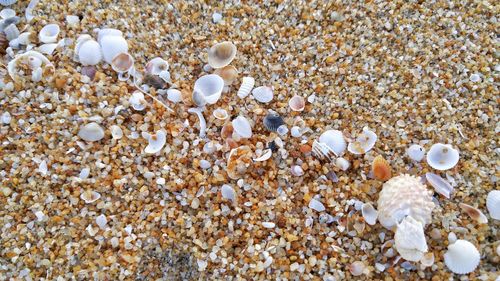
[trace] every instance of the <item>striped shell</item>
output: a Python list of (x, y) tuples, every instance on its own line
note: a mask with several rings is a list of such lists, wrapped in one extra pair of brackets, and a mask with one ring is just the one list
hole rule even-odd
[(241, 85), (237, 93), (238, 97), (243, 98), (247, 97), (249, 95), (253, 88), (255, 83), (255, 79), (252, 77), (243, 77)]
[(17, 0), (0, 0), (0, 5), (4, 6), (8, 6), (13, 4), (17, 2)]

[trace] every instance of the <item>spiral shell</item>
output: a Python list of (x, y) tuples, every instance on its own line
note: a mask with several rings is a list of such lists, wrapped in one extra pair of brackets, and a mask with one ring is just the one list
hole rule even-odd
[(249, 95), (253, 88), (255, 83), (255, 79), (252, 77), (243, 77), (241, 86), (240, 87), (237, 93), (238, 97), (243, 98), (247, 97)]

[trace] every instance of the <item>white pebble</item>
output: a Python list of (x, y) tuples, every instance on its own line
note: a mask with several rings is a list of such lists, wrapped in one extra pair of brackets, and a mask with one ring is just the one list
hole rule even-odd
[(475, 73), (471, 75), (469, 79), (471, 80), (469, 81), (476, 83), (476, 82), (480, 82), (481, 81), (481, 77), (477, 74)]
[(424, 158), (426, 150), (421, 146), (416, 144), (414, 144), (410, 146), (407, 151), (407, 156), (408, 154), (409, 158), (415, 161), (419, 162)]
[(319, 212), (321, 212), (325, 210), (325, 208), (323, 204), (317, 200), (313, 198), (314, 199), (311, 199), (308, 206), (310, 208)]
[(208, 161), (203, 159), (199, 161), (200, 168), (205, 169), (209, 169), (211, 167), (211, 163)]
[(213, 12), (212, 19), (214, 23), (219, 23), (222, 19), (222, 15), (219, 13), (215, 12), (214, 14)]
[(85, 168), (83, 168), (80, 173), (79, 176), (79, 178), (83, 180), (84, 179), (88, 178), (90, 171), (91, 170), (87, 167)]
[(273, 228), (275, 227), (275, 223), (271, 222), (262, 222), (262, 226), (266, 228)]
[(11, 120), (12, 120), (11, 116), (9, 112), (4, 112), (1, 117), (1, 122), (4, 124), (10, 124)]
[(96, 218), (96, 223), (101, 229), (105, 229), (107, 222), (106, 216), (102, 214), (100, 215)]

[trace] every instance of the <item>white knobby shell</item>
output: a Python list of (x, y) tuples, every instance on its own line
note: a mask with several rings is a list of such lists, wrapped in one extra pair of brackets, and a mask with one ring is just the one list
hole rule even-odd
[(228, 112), (224, 109), (222, 108), (218, 108), (213, 111), (213, 115), (216, 119), (221, 120), (226, 120), (229, 116)]
[(341, 156), (344, 152), (347, 146), (347, 145), (342, 132), (338, 130), (328, 130), (321, 134), (319, 138), (319, 143), (323, 143), (329, 147), (336, 155), (337, 156)]
[(270, 149), (266, 149), (262, 154), (262, 155), (258, 157), (253, 159), (256, 162), (260, 162), (268, 160), (272, 155), (272, 150)]
[(122, 53), (127, 53), (128, 51), (128, 44), (126, 40), (122, 37), (120, 36), (109, 35), (102, 37), (99, 42), (100, 42), (101, 49), (103, 57), (103, 58), (107, 63), (111, 64), (114, 57), (119, 54)]
[(145, 149), (144, 152), (150, 154), (154, 154), (160, 151), (164, 146), (166, 142), (166, 132), (163, 130), (159, 130), (154, 134), (152, 135), (143, 131), (142, 135), (148, 142), (148, 144)]
[(167, 61), (159, 57), (155, 57), (148, 62), (145, 69), (147, 73), (155, 75), (159, 75), (162, 71), (166, 71), (169, 69), (169, 65)]
[(492, 218), (496, 220), (500, 220), (500, 190), (493, 190), (488, 193), (486, 201), (486, 205), (489, 213), (491, 217)]
[(81, 127), (79, 131), (78, 136), (84, 140), (90, 142), (98, 141), (104, 138), (104, 131), (101, 126), (94, 122), (91, 122)]
[(76, 49), (79, 62), (85, 66), (96, 65), (102, 60), (102, 56), (100, 46), (97, 41), (90, 38), (86, 38), (84, 35), (79, 43), (77, 43)]
[(237, 96), (241, 98), (244, 98), (249, 95), (253, 88), (255, 83), (255, 79), (252, 77), (243, 77), (242, 79), (242, 83), (237, 93)]
[(168, 89), (167, 92), (167, 99), (172, 102), (175, 103), (181, 102), (182, 100), (182, 92), (177, 89)]
[(323, 204), (319, 201), (313, 198), (309, 202), (308, 207), (316, 211), (321, 212), (325, 210), (325, 208)]
[(213, 45), (208, 52), (208, 62), (211, 67), (215, 69), (221, 68), (226, 66), (230, 64), (233, 59), (235, 58), (237, 50), (236, 46), (230, 42), (226, 41)]
[(146, 108), (147, 104), (146, 99), (145, 101), (144, 95), (143, 93), (139, 91), (135, 91), (131, 96), (129, 99), (129, 102), (135, 110), (140, 111), (144, 110)]
[(224, 87), (224, 83), (223, 79), (219, 76), (215, 74), (208, 74), (210, 75), (205, 75), (199, 78), (195, 81), (194, 90), (195, 93), (199, 93), (204, 99), (208, 104), (215, 104), (220, 98)]
[(60, 29), (59, 25), (55, 24), (49, 24), (44, 26), (40, 31), (38, 36), (40, 41), (44, 43), (53, 43), (57, 42), (57, 38), (59, 34), (60, 30)]
[(450, 197), (451, 192), (453, 191), (453, 187), (443, 178), (436, 174), (432, 173), (426, 173), (425, 175), (427, 180), (431, 186), (435, 189), (436, 192), (444, 196), (449, 199)]
[(467, 274), (474, 271), (479, 264), (480, 260), (480, 253), (474, 245), (468, 241), (459, 239), (455, 243), (448, 245), (448, 251), (444, 255), (444, 261), (449, 270), (457, 274)]
[(87, 204), (93, 203), (94, 202), (101, 198), (101, 194), (95, 191), (87, 190), (89, 191), (84, 191), (80, 196), (81, 199)]
[(221, 186), (221, 194), (223, 198), (230, 200), (234, 202), (236, 197), (236, 194), (234, 190), (231, 185), (225, 184)]
[(397, 225), (397, 229), (395, 235), (395, 248), (400, 254), (403, 258), (409, 261), (417, 261), (421, 260), (424, 254), (428, 249), (423, 229), (422, 223), (416, 220), (410, 216), (407, 216), (401, 223)]
[(58, 46), (58, 44), (56, 43), (47, 43), (49, 44), (44, 44), (38, 47), (38, 51), (42, 53), (43, 54), (52, 55), (52, 54)]
[(424, 158), (425, 154), (425, 149), (421, 146), (417, 144), (414, 144), (410, 146), (407, 151), (407, 156), (408, 154), (409, 158), (417, 162), (419, 162)]
[(271, 101), (273, 98), (273, 92), (271, 87), (265, 86), (261, 86), (252, 90), (252, 94), (254, 98), (258, 101), (263, 103), (267, 103)]
[(447, 170), (452, 168), (458, 163), (459, 159), (459, 151), (453, 148), (451, 145), (447, 144), (437, 143), (432, 146), (427, 154), (427, 163), (433, 168), (437, 170)]
[(296, 95), (294, 95), (289, 101), (289, 106), (292, 111), (300, 112), (304, 110), (305, 106), (305, 100), (302, 96)]
[(378, 214), (377, 210), (374, 208), (372, 204), (368, 203), (364, 203), (362, 206), (361, 211), (362, 211), (362, 215), (366, 223), (367, 223), (370, 225), (374, 225), (376, 222)]
[(122, 128), (117, 125), (112, 125), (110, 128), (111, 134), (113, 139), (120, 139), (123, 137), (123, 133)]
[(240, 137), (245, 138), (250, 138), (252, 135), (252, 130), (251, 126), (249, 122), (246, 118), (242, 116), (239, 116), (232, 121), (232, 125), (234, 130)]
[(15, 10), (9, 8), (5, 8), (0, 11), (0, 16), (2, 19), (6, 19), (16, 16), (16, 14)]
[(347, 148), (349, 152), (359, 155), (359, 154), (363, 154), (371, 150), (374, 146), (378, 138), (376, 134), (376, 133), (365, 127), (360, 135), (358, 135), (355, 141), (350, 143), (349, 144)]

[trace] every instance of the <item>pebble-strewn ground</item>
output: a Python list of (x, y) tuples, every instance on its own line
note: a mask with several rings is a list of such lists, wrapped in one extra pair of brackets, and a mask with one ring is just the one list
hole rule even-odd
[[(33, 32), (33, 44), (38, 45), (36, 33), (47, 23), (58, 23), (62, 29), (59, 38), (75, 39), (84, 32), (93, 35), (96, 28), (111, 27), (124, 31), (138, 70), (142, 71), (147, 61), (158, 55), (168, 61), (173, 82), (183, 91), (190, 92), (195, 81), (204, 71), (208, 48), (218, 41), (232, 41), (239, 49), (233, 64), (240, 72), (239, 79), (216, 105), (209, 105), (204, 113), (208, 125), (207, 138), (224, 146), (212, 155), (202, 152), (206, 141), (198, 138), (198, 119), (184, 103), (172, 104), (173, 114), (152, 101), (144, 112), (131, 109), (128, 100), (135, 86), (117, 80), (117, 74), (102, 62), (93, 82), (80, 74), (80, 64), (72, 60), (74, 44), (48, 56), (57, 69), (51, 81), (9, 85), (10, 78), (4, 76), (5, 88), (0, 91), (0, 113), (9, 112), (12, 118), (9, 124), (0, 124), (0, 280), (66, 280), (209, 280), (494, 280), (499, 274), (499, 222), (491, 219), (485, 206), (486, 195), (499, 184), (499, 103), (498, 3), (491, 1), (286, 1), (215, 1), (201, 4), (194, 1), (41, 1), (34, 10), (35, 18), (25, 30)], [(456, 186), (450, 199), (434, 194), (438, 207), (425, 231), (429, 248), (436, 258), (433, 265), (426, 268), (397, 258), (397, 252), (391, 247), (394, 234), (380, 225), (367, 225), (355, 207), (358, 201), (375, 204), (383, 183), (370, 177), (371, 160), (380, 153), (389, 161), (395, 175), (407, 173), (419, 176), (433, 170), (424, 161), (418, 164), (409, 161), (405, 150), (413, 143), (421, 143), (426, 149), (438, 142), (449, 143), (460, 149), (460, 161), (454, 169), (440, 173)], [(285, 146), (268, 161), (252, 163), (240, 181), (229, 178), (225, 170), (229, 148), (219, 134), (223, 123), (212, 116), (213, 109), (224, 107), (233, 118), (241, 114), (254, 122), (252, 138), (239, 142), (254, 151), (263, 148), (278, 135), (267, 131), (261, 123), (269, 108), (279, 112), (290, 128), (296, 116), (301, 116), (312, 130), (302, 138), (282, 137)], [(366, 125), (379, 135), (375, 148), (363, 156), (345, 155), (353, 166), (345, 172), (310, 155), (308, 147), (325, 129), (339, 129), (347, 136), (356, 136)], [(450, 233), (473, 243), (481, 252), (481, 264), (472, 274), (454, 275), (442, 262)], [(250, 96), (242, 100), (235, 95), (243, 76), (254, 76), (257, 85), (273, 86), (275, 97), (269, 105), (257, 102)], [(166, 147), (158, 155), (145, 155), (146, 140), (139, 135), (143, 131), (152, 133), (162, 127), (168, 132)], [(77, 136), (80, 126), (94, 120), (107, 130), (105, 138), (98, 142), (86, 143)], [(317, 97), (302, 113), (291, 112), (287, 102), (294, 94)], [(461, 202), (477, 207), (490, 218), (487, 224), (479, 225), (457, 206)], [(227, 183), (237, 191), (235, 204), (221, 197), (220, 186)], [(86, 190), (98, 191), (103, 197), (88, 205), (79, 196)], [(309, 208), (307, 203), (317, 194), (326, 208), (323, 215)], [(350, 264), (360, 260), (365, 268), (362, 276), (352, 276)], [(119, 125), (125, 134), (121, 140), (111, 139), (110, 125)], [(66, 15), (78, 15), (82, 20), (75, 28), (66, 25)], [(289, 173), (293, 164), (301, 165), (305, 173), (300, 178)], [(96, 218), (103, 213), (107, 220), (105, 230), (97, 227)], [(12, 6), (22, 16), (28, 1), (20, 1)], [(42, 160), (49, 166), (46, 176), (38, 171)], [(224, 16), (217, 25), (211, 20), (214, 11)], [(213, 165), (207, 171), (199, 167), (203, 158)], [(88, 179), (78, 177), (83, 168), (91, 169)], [(335, 217), (335, 222), (325, 224), (325, 213)], [(275, 222), (275, 228), (264, 228), (261, 222)], [(11, 59), (5, 54), (2, 59), (4, 66)], [(331, 182), (332, 170), (340, 181)], [(27, 24), (24, 20), (17, 25), (21, 29)], [(114, 113), (120, 104), (125, 109)]]

